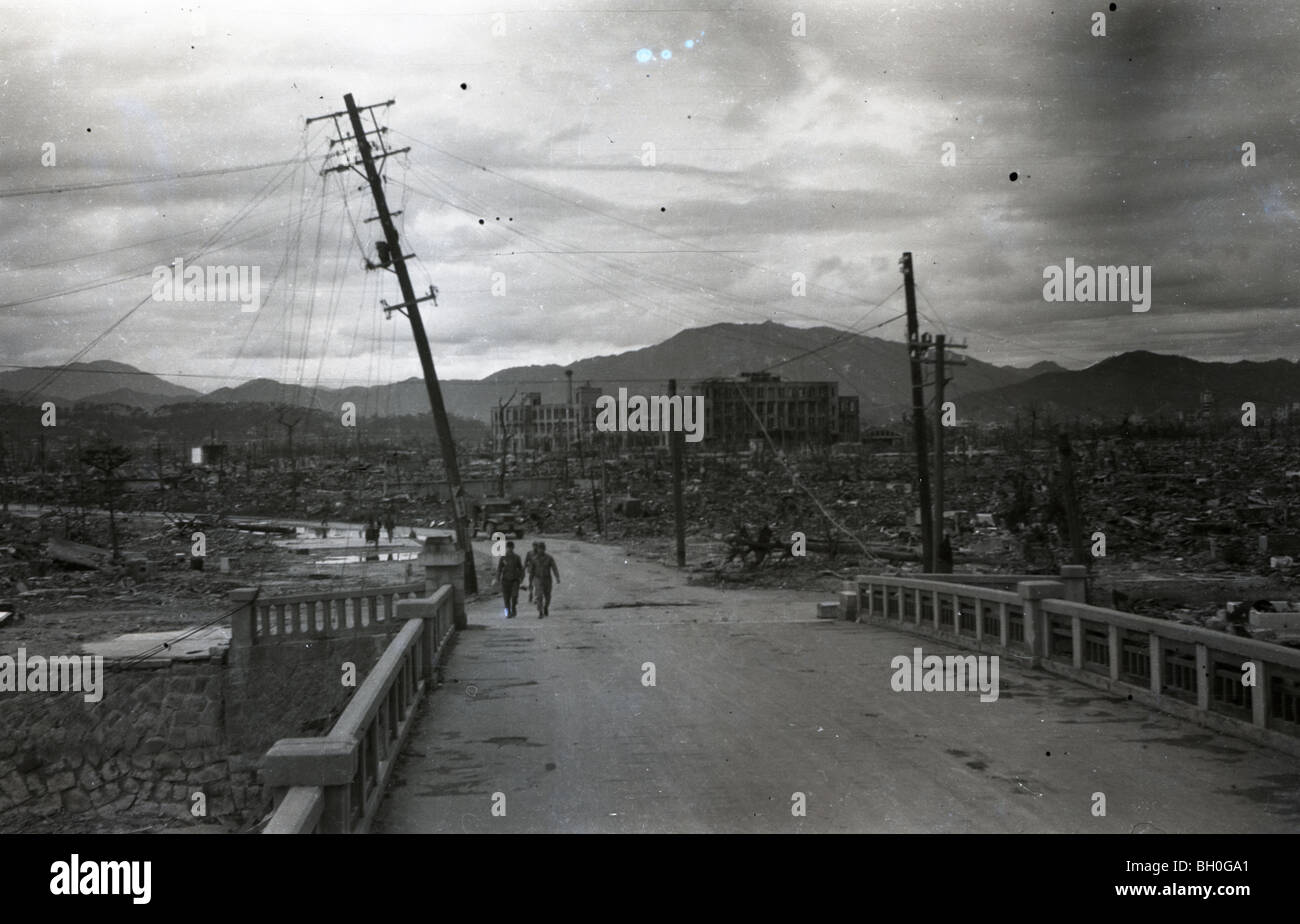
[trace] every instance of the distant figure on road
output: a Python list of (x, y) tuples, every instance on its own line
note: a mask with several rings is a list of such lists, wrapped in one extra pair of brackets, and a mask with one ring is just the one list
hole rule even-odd
[(391, 509), (386, 512), (383, 524), (387, 534), (388, 539), (391, 543), (394, 537), (395, 523), (394, 515)]
[(554, 575), (555, 583), (559, 584), (559, 573), (555, 561), (546, 551), (545, 542), (539, 542), (537, 554), (532, 558), (530, 566), (531, 572), (530, 579), (535, 602), (537, 603), (539, 618), (543, 618), (549, 614), (549, 605), (552, 589), (552, 574)]
[(380, 537), (380, 529), (378, 520), (373, 511), (368, 517), (365, 533), (365, 540), (367, 544), (373, 542), (376, 548), (378, 548)]
[(940, 573), (951, 574), (953, 567), (953, 551), (950, 536), (944, 535), (941, 541), (938, 552), (937, 561), (938, 569)]
[(497, 579), (500, 583), (505, 603), (507, 618), (515, 618), (517, 611), (517, 607), (520, 583), (524, 576), (525, 571), (524, 566), (519, 557), (514, 551), (514, 542), (509, 540), (506, 544), (506, 551), (498, 563)]
[[(532, 563), (538, 553), (540, 542), (534, 541), (532, 544), (531, 550), (525, 557), (524, 561), (525, 571), (527, 575), (532, 575)], [(532, 577), (527, 577), (528, 589), (528, 599), (530, 603), (534, 601), (534, 591)]]

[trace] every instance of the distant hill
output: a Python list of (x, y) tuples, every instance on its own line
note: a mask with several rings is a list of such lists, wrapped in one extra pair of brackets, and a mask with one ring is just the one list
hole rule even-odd
[(100, 394), (92, 395), (80, 399), (75, 403), (102, 405), (121, 405), (148, 410), (186, 400), (193, 400), (193, 396), (166, 396), (148, 393), (128, 388), (121, 388)]
[(1050, 361), (1040, 361), (1032, 365), (1019, 370), (1024, 373), (1025, 380), (1042, 374), (1067, 371), (1062, 367)]
[[(762, 324), (721, 324), (686, 330), (659, 344), (614, 355), (593, 357), (568, 364), (512, 367), (479, 380), (441, 380), (444, 400), (450, 413), (484, 422), (490, 421), (490, 408), (517, 393), (540, 392), (545, 403), (565, 401), (567, 391), (564, 370), (573, 369), (575, 386), (588, 382), (608, 390), (624, 385), (634, 390), (659, 391), (674, 376), (683, 390), (699, 379), (769, 368), (786, 379), (839, 380), (841, 393), (861, 396), (864, 416), (885, 420), (910, 403), (910, 381), (905, 344), (855, 335), (825, 327), (804, 329), (767, 322)], [(387, 385), (313, 389), (261, 379), (208, 393), (202, 400), (215, 403), (238, 402), (280, 403), (334, 410), (347, 400), (355, 403), (361, 416), (386, 416), (427, 412), (428, 400), (422, 379), (414, 378)], [(968, 360), (968, 366), (953, 369), (949, 393), (956, 398), (981, 390), (1013, 384), (1060, 367), (1046, 362), (1027, 370)]]
[[(544, 401), (562, 400), (565, 393), (564, 369), (573, 369), (575, 385), (588, 381), (607, 389), (623, 384), (648, 390), (674, 376), (682, 387), (704, 378), (768, 369), (786, 380), (832, 380), (840, 383), (840, 393), (860, 396), (863, 416), (885, 420), (910, 404), (910, 371), (905, 343), (844, 333), (831, 327), (795, 328), (771, 322), (759, 324), (721, 324), (685, 330), (660, 344), (620, 354), (583, 359), (564, 367), (557, 365), (515, 367), (489, 375), (483, 383), (499, 383), (508, 398), (511, 382), (553, 380), (554, 384), (519, 386), (525, 390), (542, 392)], [(955, 400), (988, 389), (1009, 386), (1061, 367), (1042, 362), (1033, 370), (997, 366), (969, 358), (966, 366), (949, 369), (952, 380), (947, 393)]]
[[(574, 386), (589, 382), (610, 391), (621, 386), (644, 393), (660, 392), (674, 376), (683, 390), (700, 379), (769, 369), (786, 380), (830, 380), (840, 382), (840, 393), (859, 395), (866, 419), (884, 421), (910, 405), (910, 380), (905, 344), (846, 333), (829, 327), (797, 328), (769, 322), (760, 324), (720, 324), (684, 330), (662, 343), (614, 355), (591, 357), (570, 364), (512, 367), (480, 380), (442, 380), (443, 397), (451, 414), (482, 422), (490, 420), (490, 408), (517, 393), (540, 392), (544, 402), (560, 402), (566, 399), (565, 369), (572, 369)], [(354, 402), (362, 418), (428, 413), (428, 400), (423, 380), (415, 378), (384, 385), (318, 389), (261, 378), (201, 395), (120, 363), (102, 362), (74, 365), (40, 393), (42, 397), (129, 405), (151, 410), (175, 402), (199, 401), (211, 404), (286, 404), (335, 412), (345, 400)], [(1036, 377), (1063, 371), (1052, 363), (1041, 363), (1028, 369), (997, 366), (968, 358), (965, 366), (951, 368), (948, 395), (957, 402), (984, 390), (1006, 388)], [(35, 369), (0, 374), (0, 391), (21, 392), (45, 374)]]
[(204, 402), (221, 404), (240, 403), (275, 405), (281, 404), (306, 407), (321, 406), (322, 396), (331, 392), (327, 388), (315, 393), (308, 387), (282, 383), (266, 378), (257, 378), (236, 386), (219, 388), (201, 397)]
[(1203, 362), (1185, 357), (1135, 350), (1102, 361), (1082, 370), (1049, 372), (1015, 384), (973, 395), (963, 403), (961, 413), (985, 420), (1007, 420), (1032, 408), (1059, 418), (1118, 419), (1130, 414), (1174, 417), (1179, 412), (1193, 414), (1199, 411), (1202, 391), (1212, 393), (1211, 410), (1216, 416), (1239, 412), (1243, 402), (1253, 401), (1259, 409), (1287, 406), (1300, 400), (1300, 364), (1279, 359), (1262, 362)]
[[(361, 416), (396, 416), (429, 413), (429, 403), (423, 379), (415, 378), (387, 385), (313, 389), (306, 386), (290, 385), (263, 378), (249, 381), (238, 386), (221, 388), (203, 396), (201, 400), (212, 403), (246, 403), (287, 404), (333, 411), (345, 401), (353, 401)], [(449, 404), (449, 412), (468, 417), (474, 416), (452, 407), (448, 393), (448, 382), (443, 382), (444, 400)], [(488, 419), (486, 412), (481, 417)]]
[(61, 367), (44, 367), (0, 372), (0, 392), (13, 399), (34, 388), (38, 388), (26, 400), (38, 403), (45, 400), (80, 401), (84, 400), (107, 403), (125, 403), (152, 408), (154, 399), (191, 399), (200, 395), (198, 391), (176, 385), (154, 375), (142, 372), (130, 365), (104, 360), (86, 363), (73, 363), (44, 386), (37, 387)]
[[(615, 355), (591, 357), (566, 365), (513, 366), (481, 380), (443, 380), (443, 394), (451, 415), (486, 423), (492, 406), (518, 392), (540, 392), (547, 403), (566, 399), (565, 369), (572, 369), (575, 387), (588, 381), (608, 391), (624, 385), (634, 392), (653, 393), (665, 387), (669, 377), (676, 377), (683, 391), (699, 379), (769, 369), (786, 380), (838, 380), (841, 393), (859, 395), (865, 419), (879, 422), (908, 409), (911, 383), (904, 343), (846, 334), (832, 328), (793, 328), (770, 322), (761, 324), (720, 324), (685, 330), (661, 343)], [(1211, 392), (1215, 416), (1240, 411), (1241, 403), (1252, 400), (1261, 410), (1300, 402), (1300, 364), (1280, 359), (1261, 362), (1203, 362), (1174, 355), (1134, 350), (1072, 372), (1047, 361), (1027, 368), (1001, 367), (967, 357), (965, 366), (951, 367), (947, 396), (957, 404), (959, 418), (1005, 422), (1034, 410), (1051, 417), (1114, 420), (1133, 414), (1151, 417), (1198, 412), (1203, 391)], [(345, 400), (355, 402), (362, 418), (428, 414), (427, 390), (419, 377), (381, 386), (316, 389), (260, 378), (204, 395), (114, 361), (74, 364), (23, 401), (28, 405), (48, 400), (134, 406), (150, 410), (179, 403), (280, 405), (286, 403), (334, 414)], [(54, 372), (49, 368), (0, 372), (0, 398), (12, 400)]]

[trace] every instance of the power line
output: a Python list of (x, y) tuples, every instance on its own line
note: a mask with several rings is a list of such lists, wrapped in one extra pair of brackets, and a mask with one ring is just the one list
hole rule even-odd
[[(604, 262), (618, 264), (627, 272), (635, 274), (646, 280), (689, 296), (695, 296), (699, 294), (696, 290), (712, 294), (716, 297), (736, 302), (743, 301), (742, 297), (717, 289), (709, 289), (698, 285), (694, 286), (683, 283), (675, 277), (652, 273), (623, 261), (612, 260)], [(596, 285), (616, 300), (630, 301), (634, 302), (641, 298), (634, 289), (620, 288), (616, 291), (611, 287), (614, 283), (606, 284), (585, 274), (591, 272), (562, 262), (558, 267), (567, 272), (576, 274), (589, 283)], [(840, 328), (836, 325), (827, 324), (823, 319), (817, 319), (823, 325), (846, 331), (843, 335), (825, 346), (809, 352), (811, 353), (831, 346), (849, 336), (855, 336), (861, 332), (854, 329), (901, 288), (901, 284), (888, 295), (873, 307), (849, 329)], [(547, 245), (551, 243), (541, 236), (527, 231), (514, 225), (500, 226), (494, 224), (488, 226), (502, 233), (510, 232)], [(431, 196), (458, 210), (470, 215), (485, 214), (481, 209), (476, 212), (462, 207), (442, 197)], [(668, 310), (663, 305), (648, 299), (645, 300), (647, 310), (661, 312)], [(586, 251), (555, 250), (535, 251), (542, 254), (557, 253), (563, 255), (570, 253), (585, 253)], [(402, 185), (418, 194), (429, 194), (405, 181)], [(753, 335), (746, 337), (731, 337), (741, 342), (758, 340)], [(834, 367), (827, 364), (833, 375), (843, 380), (845, 379)], [(690, 323), (699, 324), (699, 320), (688, 316)], [(726, 251), (705, 251), (712, 253), (730, 253)], [(438, 182), (442, 182), (435, 174), (434, 179)]]
[(9, 268), (11, 272), (20, 272), (43, 268), (109, 254), (116, 253), (166, 241), (172, 241), (198, 234), (206, 230), (206, 227), (197, 227), (184, 231), (180, 231), (147, 240), (98, 251), (90, 252), (69, 257), (62, 257), (44, 262)]
[[(671, 242), (688, 246), (695, 246), (693, 242), (664, 233), (621, 217), (592, 207), (540, 186), (512, 177), (486, 165), (477, 163), (403, 132), (393, 130), (403, 137), (477, 170), (529, 189), (609, 220), (628, 226)], [(778, 272), (767, 267), (735, 258), (723, 252), (714, 252), (729, 261), (748, 268), (768, 272)], [(842, 297), (856, 300), (859, 296), (853, 293), (844, 292), (819, 283), (809, 282), (808, 286)]]
[(874, 562), (880, 562), (879, 557), (873, 554), (857, 535), (833, 517), (812, 491), (800, 481), (797, 473), (790, 467), (783, 454), (774, 443), (761, 417), (753, 406), (740, 382), (732, 382), (745, 405), (757, 423), (768, 445), (772, 448), (774, 457), (780, 461), (794, 485), (806, 494), (826, 520), (854, 541), (866, 556)]
[[(762, 370), (766, 372), (805, 357), (825, 350), (837, 345), (852, 336), (861, 336), (869, 332), (906, 317), (906, 313), (902, 313), (860, 331), (852, 331), (840, 335), (823, 346), (813, 348), (769, 366)], [(898, 292), (898, 287), (879, 303), (877, 307)]]
[(217, 169), (182, 172), (119, 180), (77, 184), (70, 184), (54, 187), (34, 187), (4, 190), (0, 190), (0, 199), (34, 195), (58, 194), (63, 193), (160, 182), (253, 171), (304, 162), (302, 158), (295, 157), (290, 159)]
[(227, 620), (246, 606), (253, 606), (261, 589), (257, 588), (253, 600), (246, 604), (242, 603), (230, 610), (165, 642), (161, 642), (134, 655), (115, 661), (114, 663), (127, 667), (147, 660), (167, 650), (173, 645), (202, 631)]
[[(152, 301), (152, 293), (143, 298), (102, 332), (74, 354), (67, 362), (20, 395), (17, 402), (19, 405), (34, 393), (47, 387), (63, 373), (68, 367), (77, 362), (111, 333), (143, 307)], [(254, 207), (268, 195), (268, 190), (277, 184), (274, 175), (242, 208), (193, 253), (187, 259), (191, 261), (202, 256), (222, 235), (249, 214)], [(303, 162), (295, 159), (284, 164)]]
[[(68, 295), (76, 294), (121, 283), (149, 273), (158, 268), (156, 263), (138, 265), (125, 273), (110, 277), (104, 277), (88, 283), (52, 292), (0, 304), (0, 309), (14, 308)], [(219, 247), (208, 247), (225, 231), (231, 229), (251, 213), (254, 205), (250, 203), (241, 208), (214, 236), (210, 237), (200, 253), (207, 255), (219, 252), (278, 231), (279, 224), (264, 225), (261, 229), (235, 239)], [(266, 198), (282, 184), (283, 179), (277, 182), (273, 176), (272, 182), (263, 186)], [(70, 257), (49, 264), (73, 261), (82, 257)], [(186, 236), (204, 229), (195, 229), (177, 236)], [(126, 248), (115, 248), (115, 250), (126, 249), (142, 245), (132, 245)]]
[[(1010, 339), (990, 333), (986, 330), (979, 330), (957, 323), (952, 323), (951, 328), (981, 337), (986, 337), (1013, 346), (1027, 349), (1040, 355), (1050, 356), (1087, 366), (1093, 363), (1035, 344), (1031, 341)], [(937, 318), (938, 313), (926, 295), (924, 290), (918, 285), (915, 290), (920, 293)], [(940, 322), (935, 325), (943, 328), (946, 333), (951, 333), (948, 329), (949, 325)]]

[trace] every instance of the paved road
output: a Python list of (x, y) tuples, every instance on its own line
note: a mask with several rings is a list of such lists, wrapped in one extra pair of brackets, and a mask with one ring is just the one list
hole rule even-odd
[[(496, 601), (470, 606), (470, 629), (461, 633), (410, 741), (374, 830), (384, 832), (1300, 832), (1300, 769), (1295, 758), (1149, 711), (1139, 705), (1002, 660), (1000, 699), (984, 704), (972, 693), (894, 693), (890, 659), (920, 646), (928, 653), (956, 653), (928, 639), (866, 625), (815, 620), (815, 594), (688, 588), (674, 570), (623, 558), (616, 549), (558, 540), (548, 543), (564, 576), (548, 619), (503, 620)], [(1106, 816), (1090, 813), (1097, 791), (1106, 796)], [(655, 687), (642, 685), (645, 661), (655, 664)], [(803, 793), (807, 815), (794, 815), (796, 793)]]

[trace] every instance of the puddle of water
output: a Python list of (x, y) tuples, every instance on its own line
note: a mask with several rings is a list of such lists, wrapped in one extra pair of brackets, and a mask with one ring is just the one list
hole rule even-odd
[(360, 529), (343, 530), (345, 529), (314, 527), (304, 527), (300, 526), (295, 528), (295, 538), (345, 538), (358, 535)]
[(404, 551), (402, 552), (391, 552), (339, 555), (316, 560), (312, 564), (323, 565), (342, 565), (366, 562), (386, 562), (407, 561), (416, 559), (419, 553), (415, 551)]

